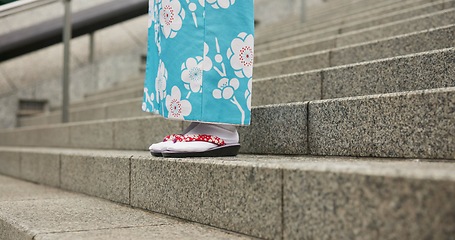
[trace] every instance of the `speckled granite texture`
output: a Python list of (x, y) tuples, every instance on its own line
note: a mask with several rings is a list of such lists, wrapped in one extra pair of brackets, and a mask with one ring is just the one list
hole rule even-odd
[(243, 147), (239, 150), (243, 153), (279, 154), (306, 154), (308, 150), (307, 137), (307, 103), (296, 103), (292, 104), (288, 104), (272, 105), (261, 107), (252, 108), (252, 122), (251, 126), (239, 128), (240, 142)]
[(103, 156), (88, 154), (61, 154), (61, 167), (60, 171), (61, 175), (61, 188), (94, 196), (125, 204), (129, 204), (130, 199), (129, 192), (129, 187), (130, 161), (129, 157), (121, 156), (112, 156), (107, 155)]
[(211, 158), (198, 160), (184, 159), (171, 160), (155, 158), (151, 161), (150, 157), (133, 158), (131, 169), (131, 205), (137, 207), (213, 226), (232, 230), (254, 236), (270, 239), (279, 239), (281, 235), (281, 172), (275, 169), (261, 168), (252, 165), (236, 164), (236, 158), (229, 158), (215, 159)]
[(337, 39), (336, 46), (338, 47), (350, 45), (363, 42), (372, 41), (383, 38), (395, 36), (403, 34), (426, 30), (427, 29), (449, 25), (453, 24), (455, 21), (455, 10), (449, 9), (434, 13), (416, 17), (383, 25), (373, 27), (357, 31), (353, 31), (346, 34), (340, 35)]
[(455, 25), (451, 25), (435, 29), (427, 30), (420, 32), (397, 36), (392, 38), (386, 39), (355, 45), (351, 45), (347, 47), (331, 50), (331, 65), (335, 66), (390, 57), (428, 51), (445, 48), (453, 47), (455, 40)]
[(320, 71), (313, 71), (315, 72), (310, 72), (295, 74), (264, 79), (253, 81), (254, 96), (252, 99), (252, 106), (261, 106), (271, 104), (279, 104), (297, 102), (303, 102), (311, 100), (317, 100), (322, 98), (322, 75)]
[(316, 54), (311, 54), (303, 56), (298, 56), (264, 63), (256, 64), (254, 67), (254, 77), (258, 79), (261, 78), (280, 75), (306, 71), (309, 70), (328, 67), (330, 66), (329, 59), (329, 52), (321, 52)]
[(454, 116), (455, 102), (455, 88), (447, 88), (443, 89), (429, 90), (397, 94), (392, 94), (311, 102), (309, 108), (309, 142), (310, 154), (319, 155), (366, 156), (389, 157), (422, 158), (436, 158), (455, 159), (455, 120)]
[[(426, 239), (430, 236), (440, 239), (449, 239), (455, 232), (455, 206), (452, 200), (455, 196), (455, 164), (451, 161), (326, 157), (302, 156), (298, 157), (241, 155), (234, 158), (223, 158), (165, 159), (152, 157), (146, 152), (100, 150), (96, 151), (63, 149), (40, 149), (0, 148), (0, 152), (38, 153), (42, 152), (83, 157), (103, 167), (92, 167), (91, 175), (117, 175), (116, 167), (121, 159), (131, 158), (129, 185), (130, 184), (131, 206), (166, 214), (267, 239)], [(103, 203), (95, 202), (87, 196), (79, 197), (75, 194), (67, 193), (62, 194), (55, 190), (27, 183), (15, 185), (10, 181), (18, 181), (0, 176), (0, 218), (10, 223), (20, 221), (25, 228), (18, 233), (7, 231), (0, 232), (0, 237), (10, 234), (40, 234), (59, 231), (67, 232), (109, 229), (125, 226), (130, 228), (154, 225), (172, 224), (169, 219), (150, 219), (145, 212), (128, 213), (131, 209), (116, 205), (112, 208)], [(92, 181), (84, 183), (100, 186), (114, 180), (101, 177), (92, 177)], [(107, 187), (103, 190), (112, 195), (118, 194), (119, 189)], [(95, 237), (106, 232), (96, 232), (85, 236)], [(0, 220), (0, 226), (12, 229)], [(72, 174), (63, 169), (62, 176)], [(83, 180), (71, 184), (79, 186)]]
[(369, 62), (362, 64), (356, 64), (329, 69), (323, 71), (323, 99), (329, 99), (341, 97), (360, 96), (375, 94), (398, 92), (427, 89), (449, 87), (455, 86), (454, 76), (451, 73), (455, 67), (455, 47), (449, 49), (439, 50), (411, 55)]
[(451, 181), (438, 181), (409, 179), (398, 177), (389, 177), (320, 172), (306, 172), (295, 170), (284, 171), (284, 239), (319, 239), (324, 240), (337, 239), (452, 239), (455, 235), (455, 210), (453, 202), (455, 195), (455, 187)]
[(85, 239), (92, 240), (111, 239), (122, 240), (129, 239), (133, 240), (140, 239), (246, 239), (253, 239), (249, 237), (218, 229), (175, 219), (163, 215), (151, 213), (138, 209), (134, 209), (107, 201), (80, 194), (70, 193), (56, 189), (33, 184), (6, 177), (0, 176), (0, 188), (1, 192), (0, 199), (0, 239), (5, 240), (38, 239), (42, 240), (69, 239)]

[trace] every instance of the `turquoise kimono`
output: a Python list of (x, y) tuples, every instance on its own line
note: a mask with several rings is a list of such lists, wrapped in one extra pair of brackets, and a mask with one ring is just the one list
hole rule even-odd
[(149, 0), (149, 15), (148, 48), (143, 103), (142, 107), (143, 111), (159, 114), (166, 118), (201, 122), (246, 125), (250, 125), (253, 63), (254, 59), (254, 15), (253, 0)]

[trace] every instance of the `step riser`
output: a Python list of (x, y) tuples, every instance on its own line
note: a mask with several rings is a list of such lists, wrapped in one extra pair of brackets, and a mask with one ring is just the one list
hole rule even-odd
[(424, 93), (406, 94), (388, 98), (376, 97), (339, 101), (315, 102), (309, 106), (309, 153), (315, 155), (338, 155), (390, 157), (455, 159), (455, 133), (453, 127), (455, 123), (455, 116), (453, 111), (455, 107), (455, 95), (453, 91), (430, 92)]
[(278, 49), (272, 52), (258, 53), (255, 57), (255, 75), (257, 72), (257, 66), (265, 62), (301, 55), (323, 50), (330, 51), (330, 65), (335, 66), (383, 58), (433, 50), (438, 49), (446, 48), (454, 46), (453, 38), (454, 32), (454, 24), (451, 28), (445, 27), (440, 29), (398, 36), (391, 39), (365, 43), (360, 46), (354, 45), (349, 46), (342, 49), (334, 49), (337, 41), (334, 39), (313, 43), (303, 45), (299, 45)]
[[(351, 65), (314, 72), (308, 72), (294, 75), (290, 75), (267, 79), (268, 80), (253, 81), (254, 96), (253, 101), (253, 106), (290, 102), (295, 102), (299, 100), (306, 100), (325, 99), (397, 92), (447, 87), (454, 87), (455, 83), (453, 79), (455, 66), (455, 61), (452, 59), (455, 54), (455, 48), (422, 54), (412, 55), (405, 57), (399, 57), (386, 60), (376, 61), (355, 65)], [(307, 96), (310, 98), (305, 99), (301, 98)], [(272, 65), (279, 66), (277, 62)], [(295, 59), (292, 64), (297, 64)], [(291, 65), (282, 64), (286, 67)]]
[[(43, 159), (59, 159), (58, 164), (54, 161), (44, 162), (40, 161), (41, 167), (60, 179), (61, 188), (111, 200), (140, 208), (267, 239), (319, 239), (327, 237), (331, 239), (349, 239), (359, 235), (366, 239), (374, 239), (391, 236), (397, 239), (424, 239), (428, 236), (435, 236), (439, 239), (450, 239), (455, 231), (453, 215), (455, 211), (452, 201), (455, 196), (454, 180), (429, 177), (418, 178), (419, 174), (407, 169), (425, 170), (420, 165), (429, 163), (391, 162), (391, 168), (379, 162), (356, 164), (354, 159), (339, 159), (335, 161), (310, 158), (296, 160), (275, 158), (262, 159), (255, 156), (227, 159), (226, 161), (201, 159), (172, 160), (149, 157), (143, 154), (128, 155), (114, 152), (111, 157), (95, 153), (79, 153), (67, 151), (44, 154), (30, 150), (1, 150), (0, 152), (0, 174), (11, 166), (1, 159), (11, 159), (12, 153), (21, 167), (32, 168), (19, 160), (25, 157)], [(397, 166), (403, 167), (402, 175), (396, 173)], [(396, 228), (397, 225), (415, 227)]]
[[(269, 38), (273, 39), (278, 37), (281, 38), (288, 37), (294, 35), (312, 32), (332, 26), (338, 26), (348, 22), (353, 22), (366, 19), (388, 14), (402, 10), (420, 6), (428, 3), (433, 1), (429, 0), (423, 0), (421, 1), (413, 1), (409, 3), (396, 3), (396, 1), (392, 1), (391, 0), (392, 4), (387, 4), (382, 7), (377, 7), (372, 10), (368, 11), (362, 11), (358, 13), (349, 15), (339, 16), (335, 18), (331, 19), (324, 17), (313, 17), (315, 18), (308, 17), (308, 21), (304, 23), (287, 24), (283, 24), (274, 28), (267, 28), (270, 29), (265, 31), (258, 30), (256, 36), (262, 39), (263, 42), (270, 41)], [(336, 15), (338, 12), (331, 12), (330, 15)]]
[(375, 17), (369, 16), (356, 21), (340, 21), (330, 24), (323, 24), (319, 27), (322, 27), (309, 32), (302, 32), (302, 30), (298, 30), (277, 35), (258, 37), (258, 41), (256, 44), (259, 46), (276, 41), (285, 41), (288, 39), (300, 38), (307, 34), (313, 34), (318, 32), (323, 31), (328, 28), (333, 28), (338, 30), (338, 33), (346, 33), (360, 30), (372, 27), (406, 19), (415, 17), (426, 14), (430, 14), (441, 10), (453, 8), (453, 0), (451, 0), (452, 5), (447, 3), (447, 4), (442, 1), (438, 3), (432, 3), (421, 6), (416, 7), (413, 9), (406, 9), (402, 11), (398, 11), (394, 13), (390, 13)]
[[(265, 51), (273, 51), (282, 48), (283, 46), (300, 45), (308, 44), (310, 43), (315, 44), (320, 41), (324, 41), (335, 40), (336, 42), (335, 46), (338, 47), (346, 46), (358, 43), (367, 42), (414, 32), (451, 25), (455, 22), (455, 11), (450, 9), (440, 12), (392, 23), (378, 26), (338, 35), (341, 30), (336, 28), (325, 31), (312, 33), (311, 35), (306, 35), (298, 36), (257, 46), (255, 47), (255, 51), (259, 53)], [(337, 33), (332, 36), (328, 36), (328, 33)], [(323, 40), (315, 41), (319, 39)]]
[[(454, 87), (432, 91), (397, 94), (390, 94), (378, 97), (364, 97), (312, 102), (308, 103), (289, 104), (253, 108), (251, 127), (241, 127), (239, 131), (242, 145), (241, 153), (274, 154), (296, 154), (389, 157), (455, 159), (455, 134), (447, 134), (455, 123), (453, 112), (455, 105)], [(146, 150), (151, 143), (159, 142), (166, 134), (180, 132), (183, 128), (182, 122), (168, 121), (158, 117), (126, 120), (66, 125), (58, 127), (29, 129), (0, 132), (0, 146), (33, 146), (64, 147), (96, 149), (115, 149)], [(411, 126), (420, 126), (417, 130)], [(387, 139), (385, 133), (392, 137)]]
[[(269, 65), (257, 64), (255, 71), (255, 76), (268, 75), (276, 75), (298, 71), (309, 70), (317, 68), (330, 67), (364, 61), (408, 54), (418, 52), (428, 51), (433, 49), (449, 47), (455, 43), (455, 26), (435, 30), (368, 44), (346, 48), (332, 50), (328, 52), (302, 57), (301, 59), (293, 59), (289, 61), (276, 62)], [(297, 85), (292, 87), (287, 85), (295, 80), (286, 80), (281, 80), (279, 85), (287, 92), (291, 92), (282, 98), (274, 99), (269, 98), (270, 93), (264, 94), (268, 89), (269, 83), (266, 87), (256, 83), (254, 84), (255, 94), (253, 101), (253, 105), (259, 105), (290, 102), (299, 100), (304, 101), (308, 100), (321, 99), (320, 88), (315, 89), (313, 83), (302, 86)], [(140, 108), (140, 100), (135, 101), (81, 110), (72, 111), (70, 115), (70, 121), (74, 122), (83, 121), (141, 116), (147, 116)], [(58, 123), (61, 121), (59, 112), (44, 116), (20, 118), (20, 126), (33, 126)], [(300, 97), (296, 94), (291, 94), (293, 89), (306, 89), (305, 92), (312, 97)], [(309, 82), (316, 82), (318, 86), (322, 80), (314, 80)], [(348, 93), (334, 96), (349, 96)], [(399, 92), (408, 89), (398, 89)], [(300, 81), (304, 84), (309, 81)], [(274, 92), (280, 92), (276, 90), (276, 84)], [(135, 88), (141, 89), (140, 85)], [(356, 91), (355, 95), (361, 94)], [(318, 77), (315, 79), (322, 79), (322, 77)], [(283, 84), (284, 81), (288, 84)]]
[(445, 10), (438, 14), (426, 16), (422, 18), (416, 18), (412, 20), (406, 21), (406, 23), (393, 24), (378, 28), (373, 28), (363, 32), (362, 34), (355, 34), (355, 31), (351, 34), (344, 34), (339, 36), (336, 43), (337, 47), (341, 47), (363, 42), (372, 41), (386, 37), (390, 37), (417, 31), (422, 31), (428, 29), (451, 25), (455, 22), (455, 10)]

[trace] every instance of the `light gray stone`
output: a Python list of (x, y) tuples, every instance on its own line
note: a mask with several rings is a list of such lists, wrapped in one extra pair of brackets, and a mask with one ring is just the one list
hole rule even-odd
[(321, 68), (325, 68), (330, 66), (329, 58), (329, 52), (319, 52), (319, 53), (297, 56), (264, 63), (256, 64), (254, 68), (254, 78), (262, 78), (280, 75), (306, 71)]
[(129, 204), (130, 158), (124, 154), (106, 153), (100, 154), (83, 152), (74, 154), (68, 153), (61, 155), (61, 187), (68, 190), (83, 193), (121, 203)]
[(73, 122), (85, 121), (98, 120), (105, 119), (107, 115), (106, 110), (106, 108), (102, 106), (98, 107), (88, 107), (84, 109), (81, 109), (70, 111), (70, 121)]
[(158, 116), (153, 116), (151, 117), (147, 117), (116, 121), (114, 126), (115, 144), (115, 149), (142, 150), (147, 150), (151, 144), (163, 141), (164, 137), (170, 134), (181, 132), (182, 125), (181, 121), (168, 120)]
[(337, 39), (336, 46), (338, 47), (351, 45), (357, 43), (372, 41), (383, 38), (395, 36), (414, 32), (421, 31), (432, 28), (450, 25), (455, 22), (455, 10), (450, 9), (434, 13), (420, 16), (395, 22), (365, 29), (359, 31), (355, 31), (340, 35)]
[(307, 103), (295, 103), (293, 104), (281, 104), (256, 107), (252, 109), (252, 116), (251, 125), (246, 127), (240, 127), (239, 130), (241, 147), (240, 152), (245, 153), (276, 154), (308, 154), (307, 129)]
[(48, 124), (48, 115), (42, 114), (38, 116), (28, 117), (22, 117), (18, 118), (18, 127), (35, 126), (39, 126)]
[[(118, 205), (102, 200), (80, 196), (73, 199), (55, 199), (26, 201), (4, 202), (0, 202), (0, 218), (14, 227), (19, 226), (24, 230), (20, 231), (22, 236), (26, 236), (31, 239), (38, 234), (56, 232), (85, 231), (101, 229), (118, 228), (127, 228), (139, 226), (150, 226), (167, 224), (171, 221), (165, 218), (150, 214), (144, 211), (139, 211), (123, 206)], [(14, 240), (15, 238), (5, 240)]]
[(77, 123), (69, 125), (70, 133), (71, 138), (69, 146), (76, 148), (95, 148), (104, 149), (109, 148), (109, 149), (114, 147), (114, 123), (111, 121), (96, 121), (98, 122)]
[(377, 17), (370, 17), (367, 21), (359, 22), (352, 22), (341, 27), (340, 33), (346, 33), (351, 31), (355, 31), (359, 29), (362, 29), (379, 25), (393, 22), (398, 21), (405, 19), (432, 13), (439, 11), (444, 10), (444, 4), (442, 0), (438, 2), (432, 3), (422, 5), (412, 8), (405, 9), (400, 11), (394, 12)]
[(445, 48), (453, 47), (455, 40), (454, 33), (455, 29), (455, 25), (451, 25), (445, 27), (399, 36), (379, 41), (369, 42), (364, 44), (354, 45), (347, 47), (332, 50), (330, 62), (332, 66), (337, 66), (347, 64), (384, 58), (428, 51)]
[[(455, 196), (455, 186), (453, 181), (409, 178), (398, 176), (394, 177), (379, 175), (352, 174), (334, 171), (304, 171), (296, 168), (295, 170), (284, 170), (284, 204), (283, 208), (284, 212), (284, 239), (445, 239), (452, 239), (455, 233), (455, 206), (452, 200)], [(406, 171), (404, 165), (399, 171)], [(340, 163), (331, 163), (332, 166), (336, 166)], [(391, 164), (387, 162), (382, 165)], [(369, 169), (373, 171), (377, 169)]]
[(146, 113), (142, 111), (142, 98), (134, 98), (134, 99), (117, 102), (106, 105), (106, 113), (107, 111), (106, 117), (107, 119), (120, 118), (142, 117), (148, 116), (152, 115), (150, 113)]
[(11, 224), (1, 219), (0, 220), (0, 229), (3, 231), (0, 231), (0, 239), (5, 240), (33, 240), (33, 236), (29, 235), (19, 226), (13, 226), (13, 224)]
[(78, 195), (75, 194), (44, 186), (22, 181), (4, 176), (0, 176), (0, 191), (1, 193), (0, 198), (0, 202), (5, 202), (22, 201), (44, 199), (69, 198), (73, 198)]
[(60, 156), (57, 154), (35, 153), (27, 152), (21, 152), (21, 178), (27, 180), (51, 186), (60, 187)]
[(309, 153), (314, 155), (365, 156), (388, 157), (423, 158), (455, 159), (455, 132), (453, 127), (455, 123), (453, 112), (455, 104), (455, 88), (450, 88), (371, 96), (320, 101), (311, 102), (309, 106)]
[(455, 48), (434, 51), (364, 63), (350, 65), (329, 69), (323, 71), (323, 98), (326, 99), (344, 97), (397, 92), (438, 88), (455, 86), (453, 75), (450, 74), (451, 69), (455, 69), (454, 53), (455, 55)]
[(270, 239), (281, 239), (281, 172), (270, 168), (261, 168), (254, 165), (237, 164), (237, 158), (207, 159), (178, 159), (174, 160), (149, 157), (134, 157), (132, 161), (131, 203), (133, 207), (138, 207), (161, 213), (250, 235)]
[(255, 63), (256, 63), (255, 67), (260, 63), (268, 61), (278, 60), (283, 58), (292, 57), (309, 53), (308, 57), (310, 57), (319, 54), (327, 54), (325, 53), (319, 53), (309, 54), (317, 51), (334, 48), (335, 46), (335, 38), (330, 38), (332, 39), (314, 41), (312, 42), (306, 42), (302, 44), (298, 44), (289, 46), (290, 45), (282, 46), (278, 46), (274, 49), (267, 51), (259, 51), (255, 56)]
[(20, 154), (16, 152), (12, 151), (0, 151), (0, 173), (6, 175), (14, 177), (20, 177), (21, 175), (21, 163)]
[(313, 71), (315, 72), (310, 72), (288, 75), (253, 81), (253, 89), (252, 106), (258, 106), (272, 104), (288, 103), (295, 102), (303, 102), (313, 100), (318, 100), (322, 98), (322, 75), (320, 71)]
[(91, 107), (95, 105), (99, 105), (115, 101), (119, 101), (127, 99), (136, 98), (141, 97), (144, 91), (140, 88), (137, 89), (136, 88), (123, 91), (115, 92), (107, 94), (103, 94), (99, 96), (94, 96), (88, 99), (84, 100), (71, 104), (71, 107), (76, 108), (87, 107)]
[(120, 240), (153, 239), (158, 240), (178, 239), (183, 240), (191, 240), (195, 239), (206, 240), (248, 239), (252, 239), (252, 238), (207, 227), (203, 227), (195, 224), (174, 224), (172, 225), (164, 225), (148, 227), (135, 227), (118, 229), (96, 230), (81, 232), (55, 233), (47, 234), (39, 234), (34, 238), (37, 240), (77, 240), (81, 239), (88, 240), (103, 240), (105, 239)]

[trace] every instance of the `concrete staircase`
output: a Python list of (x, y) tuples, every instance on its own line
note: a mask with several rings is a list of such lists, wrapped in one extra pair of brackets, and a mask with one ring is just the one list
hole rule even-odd
[[(243, 154), (235, 158), (209, 159), (171, 159), (155, 158), (145, 151), (152, 142), (160, 141), (164, 135), (184, 129), (186, 123), (166, 120), (141, 113), (142, 80), (138, 79), (89, 95), (83, 101), (72, 103), (70, 124), (59, 124), (59, 108), (46, 115), (20, 119), (21, 128), (0, 131), (0, 174), (96, 197), (90, 201), (102, 202), (111, 211), (117, 203), (154, 212), (243, 234), (228, 237), (254, 237), (268, 239), (452, 239), (455, 235), (455, 99), (455, 0), (410, 0), (404, 1), (334, 0), (313, 11), (307, 23), (285, 22), (257, 29), (256, 62), (254, 73), (252, 126), (240, 129)], [(3, 200), (0, 196), (0, 209), (7, 209), (8, 204), (15, 207), (12, 211), (0, 212), (0, 230), (18, 235), (0, 235), (0, 239), (17, 239), (10, 236), (24, 236), (30, 239), (50, 239), (55, 232), (79, 239), (78, 231), (66, 225), (61, 228), (43, 228), (30, 222), (29, 218), (39, 219), (39, 214), (33, 211), (15, 216), (31, 206), (27, 197)], [(218, 236), (230, 233), (195, 226)], [(122, 227), (105, 226), (105, 232), (123, 231)], [(82, 239), (94, 239), (98, 232), (92, 229)], [(81, 208), (66, 206), (67, 210), (79, 216)], [(35, 203), (49, 206), (49, 201), (37, 199)], [(46, 187), (28, 185), (32, 190)], [(4, 177), (0, 182), (17, 181)]]

